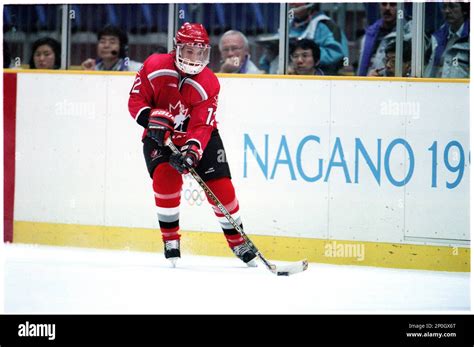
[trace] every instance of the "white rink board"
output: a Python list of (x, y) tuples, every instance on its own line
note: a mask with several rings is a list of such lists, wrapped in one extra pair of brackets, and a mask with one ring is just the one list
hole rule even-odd
[[(292, 231), (292, 236), (327, 238), (328, 186), (316, 184), (309, 185), (300, 179), (292, 180), (291, 171), (287, 165), (277, 165), (273, 179), (266, 179), (249, 147), (244, 155), (245, 141), (243, 134), (248, 134), (257, 151), (264, 161), (265, 136), (268, 135), (268, 178), (272, 176), (275, 161), (282, 138), (286, 139), (295, 177), (298, 177), (295, 161), (295, 154), (300, 140), (309, 134), (318, 134), (322, 142), (318, 145), (315, 141), (308, 142), (302, 153), (309, 159), (302, 166), (307, 175), (316, 175), (317, 158), (327, 157), (329, 149), (330, 81), (322, 81), (315, 85), (314, 81), (296, 80), (267, 80), (249, 79), (221, 79), (221, 93), (218, 114), (221, 121), (219, 126), (224, 142), (241, 206), (244, 226), (249, 230), (256, 230), (273, 235), (288, 236), (288, 231)], [(311, 95), (307, 97), (300, 97), (312, 89)], [(247, 177), (245, 177), (245, 158), (247, 165)], [(281, 159), (288, 159), (283, 152)]]
[(41, 74), (18, 74), (16, 136), (15, 220), (43, 222), (85, 224), (100, 225), (104, 223), (105, 134), (107, 104), (102, 96), (107, 87), (107, 80), (100, 76)]
[(114, 101), (108, 103), (107, 127), (105, 135), (106, 139), (106, 171), (105, 180), (106, 184), (105, 201), (105, 226), (120, 226), (135, 225), (150, 228), (156, 227), (157, 220), (155, 216), (154, 197), (151, 181), (143, 158), (141, 138), (143, 128), (136, 123), (128, 112), (128, 93), (130, 89), (130, 79), (122, 77), (107, 76), (108, 84), (108, 89), (104, 90), (107, 94), (107, 100)]
[[(249, 78), (220, 78), (221, 88), (218, 119), (240, 204), (244, 225), (250, 234), (387, 242), (414, 243), (412, 237), (436, 239), (434, 244), (455, 244), (469, 239), (468, 84), (446, 83), (420, 83), (344, 80), (308, 80)], [(133, 76), (107, 75), (19, 74), (18, 88), (15, 220), (152, 228), (158, 227), (151, 182), (144, 162), (140, 140), (142, 131), (127, 112), (127, 100)], [(220, 232), (219, 226), (196, 183), (187, 177), (183, 187), (181, 227), (185, 230)], [(466, 159), (463, 177), (454, 189), (446, 189), (445, 181), (453, 182), (457, 175), (448, 171), (443, 162), (443, 150), (449, 141), (457, 141), (462, 145)], [(427, 147), (438, 140), (438, 166), (437, 187), (431, 187), (432, 174), (431, 153)], [(378, 145), (380, 141), (380, 184), (360, 151), (364, 147), (370, 159), (377, 165)], [(407, 184), (402, 181), (411, 166), (408, 150), (414, 158), (413, 172)], [(410, 102), (417, 106), (407, 111), (400, 108)], [(359, 150), (356, 164), (356, 138)], [(358, 183), (354, 182), (358, 166)], [(457, 165), (454, 157), (449, 165)]]
[[(383, 171), (384, 153), (390, 139), (403, 138), (405, 130), (405, 117), (401, 115), (387, 115), (382, 112), (388, 97), (393, 102), (403, 102), (405, 98), (404, 82), (374, 82), (332, 81), (331, 127), (331, 149), (339, 137), (347, 163), (347, 174), (339, 167), (335, 167), (331, 173), (330, 190), (330, 200), (329, 227), (331, 239), (343, 239), (369, 241), (403, 242), (403, 226), (404, 212), (403, 205), (404, 193), (403, 189), (389, 184)], [(376, 166), (379, 138), (381, 155), (380, 160), (380, 185), (372, 175), (360, 152), (358, 153), (359, 161), (358, 176), (356, 177), (356, 163), (355, 142), (359, 138)], [(390, 160), (391, 173), (396, 177), (402, 177), (405, 166), (403, 152), (393, 150)], [(346, 95), (351, 95), (351, 102), (342, 102)]]
[[(408, 101), (415, 100), (420, 103), (420, 115), (410, 117), (407, 128), (407, 139), (413, 146), (415, 151), (424, 154), (417, 157), (417, 175), (414, 175), (414, 184), (407, 185), (406, 196), (407, 207), (405, 235), (411, 237), (434, 238), (461, 240), (469, 240), (469, 178), (470, 174), (469, 165), (469, 118), (466, 114), (469, 109), (469, 94), (468, 85), (462, 84), (455, 84), (451, 86), (452, 92), (456, 95), (456, 99), (452, 101), (446, 98), (446, 93), (441, 83), (438, 88), (424, 89), (422, 84), (413, 83), (408, 86)], [(444, 163), (444, 153), (449, 141), (458, 140), (464, 150), (464, 168), (463, 177), (458, 186), (453, 189), (447, 188), (446, 183), (453, 183), (459, 175), (455, 172), (449, 172)], [(431, 187), (433, 171), (432, 165), (433, 159), (433, 151), (428, 150), (437, 140), (437, 178), (436, 187)], [(452, 147), (447, 154), (450, 165), (455, 166), (460, 164), (461, 155), (456, 147)], [(442, 101), (433, 105), (432, 99)]]

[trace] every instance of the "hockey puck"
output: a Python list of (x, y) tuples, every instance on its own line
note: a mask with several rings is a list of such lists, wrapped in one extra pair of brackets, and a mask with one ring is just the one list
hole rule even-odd
[(277, 272), (277, 276), (289, 276), (289, 272), (285, 272), (281, 271), (282, 272)]

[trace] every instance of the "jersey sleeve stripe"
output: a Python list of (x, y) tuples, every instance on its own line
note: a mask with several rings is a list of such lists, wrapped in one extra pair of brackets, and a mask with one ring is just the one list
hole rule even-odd
[(208, 99), (208, 96), (206, 92), (202, 86), (197, 82), (196, 81), (189, 78), (187, 79), (186, 79), (184, 83), (189, 84), (195, 88), (200, 95), (203, 101)]
[(179, 76), (178, 72), (175, 71), (170, 69), (159, 69), (161, 70), (157, 70), (147, 75), (148, 80), (151, 82), (154, 78), (162, 76), (169, 76), (179, 78)]

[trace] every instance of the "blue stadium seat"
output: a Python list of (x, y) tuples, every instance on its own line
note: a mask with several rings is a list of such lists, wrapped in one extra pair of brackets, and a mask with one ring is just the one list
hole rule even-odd
[(252, 34), (266, 32), (273, 32), (278, 29), (279, 17), (279, 3), (273, 4), (267, 3), (263, 4), (257, 3), (217, 3), (209, 6), (214, 7), (206, 12), (212, 14), (206, 18), (210, 25), (215, 26), (214, 30), (221, 31), (231, 29), (235, 29), (243, 32), (246, 34)]
[(33, 6), (17, 5), (4, 5), (4, 20), (7, 15), (8, 24), (7, 28), (4, 21), (4, 30), (9, 30), (14, 28), (14, 30), (28, 32), (32, 31), (34, 18), (33, 17), (34, 13), (31, 10)]
[(142, 13), (142, 17), (146, 26), (149, 28), (152, 28), (153, 26), (153, 13), (151, 6), (148, 4), (141, 4), (140, 6), (139, 4)]
[(76, 23), (72, 23), (73, 29), (76, 25), (78, 30), (83, 31), (87, 31), (96, 32), (102, 28), (106, 24), (108, 24), (107, 11), (104, 5), (97, 4), (85, 5), (72, 5), (72, 9), (75, 11)]
[(281, 4), (277, 4), (274, 3), (270, 4), (265, 4), (264, 12), (266, 10), (268, 11), (266, 15), (267, 21), (267, 32), (272, 33), (277, 32), (279, 27), (280, 5)]
[(8, 31), (14, 27), (17, 30), (27, 32), (25, 33), (35, 32), (39, 30), (43, 30), (54, 31), (59, 27), (57, 21), (57, 13), (59, 8), (58, 5), (5, 5), (3, 17), (4, 19), (4, 31)]
[(4, 7), (3, 15), (4, 31), (5, 31), (9, 30), (4, 28), (10, 28), (12, 24), (12, 10), (10, 6), (6, 5)]
[(46, 21), (47, 23), (46, 16), (46, 11), (43, 5), (34, 5), (35, 8), (38, 21), (38, 25), (41, 27), (46, 27)]
[(143, 18), (149, 29), (149, 31), (153, 32), (157, 31), (162, 32), (167, 32), (168, 28), (168, 4), (147, 4), (143, 5), (140, 5), (141, 7)]
[(215, 4), (215, 11), (216, 15), (217, 23), (220, 27), (226, 27), (225, 13), (223, 4)]
[(265, 26), (264, 24), (264, 20), (260, 5), (261, 4), (255, 3), (251, 3), (250, 5), (253, 11), (253, 13), (255, 17), (256, 24), (256, 28), (263, 31)]
[(81, 8), (79, 5), (71, 5), (70, 9), (73, 11), (73, 15), (71, 18), (71, 28), (73, 32), (85, 30), (83, 26)]
[[(71, 9), (74, 14), (72, 25), (73, 31), (89, 31), (96, 32), (107, 24), (117, 25), (129, 33), (166, 32), (168, 24), (168, 4), (146, 4), (71, 4)], [(202, 18), (204, 26), (212, 33), (221, 33), (226, 30), (233, 29), (241, 30), (245, 33), (276, 32), (278, 28), (279, 18), (279, 3), (203, 3), (203, 12), (189, 12), (191, 4), (181, 3), (178, 8), (179, 12), (183, 9), (186, 16), (185, 20), (195, 22)], [(18, 30), (29, 32), (40, 30), (58, 30), (60, 26), (59, 5), (4, 5), (4, 31), (14, 26)]]
[(116, 11), (116, 6), (111, 4), (107, 4), (105, 5), (106, 13), (107, 23), (111, 25), (118, 26), (120, 25)]
[(39, 30), (45, 30), (52, 31), (56, 30), (61, 27), (58, 21), (58, 14), (60, 10), (60, 5), (35, 5), (35, 8), (38, 21), (37, 24)]
[(126, 5), (108, 5), (109, 17), (110, 18), (109, 22), (119, 26), (124, 30), (130, 33), (143, 33), (161, 31), (167, 31), (168, 4), (128, 4)]

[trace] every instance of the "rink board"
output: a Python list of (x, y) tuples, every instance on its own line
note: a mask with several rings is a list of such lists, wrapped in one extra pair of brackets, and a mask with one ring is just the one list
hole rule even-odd
[[(365, 261), (359, 261), (343, 253), (324, 257), (327, 262), (400, 267), (469, 271), (469, 85), (463, 81), (337, 78), (284, 78), (248, 76), (219, 76), (221, 84), (218, 119), (239, 200), (246, 231), (277, 259), (286, 260), (294, 253), (318, 262), (320, 252), (329, 254), (325, 242), (365, 244)], [(141, 129), (128, 114), (127, 101), (134, 74), (74, 73), (39, 73), (18, 73), (16, 125), (15, 223), (14, 242), (42, 243), (43, 237), (55, 244), (83, 243), (92, 247), (132, 248), (148, 250), (148, 244), (161, 249), (152, 240), (156, 237), (136, 230), (156, 230), (157, 224), (151, 181), (145, 168), (140, 140)], [(187, 176), (183, 187), (181, 225), (197, 246), (202, 239), (222, 239), (221, 232), (199, 186)], [(193, 253), (214, 255), (221, 252), (204, 242), (206, 247), (193, 247)], [(110, 241), (89, 241), (99, 234), (108, 240), (108, 232), (113, 234)], [(30, 225), (43, 225), (37, 232), (27, 231)], [(90, 233), (77, 232), (83, 225)], [(58, 234), (53, 238), (48, 228)]]

